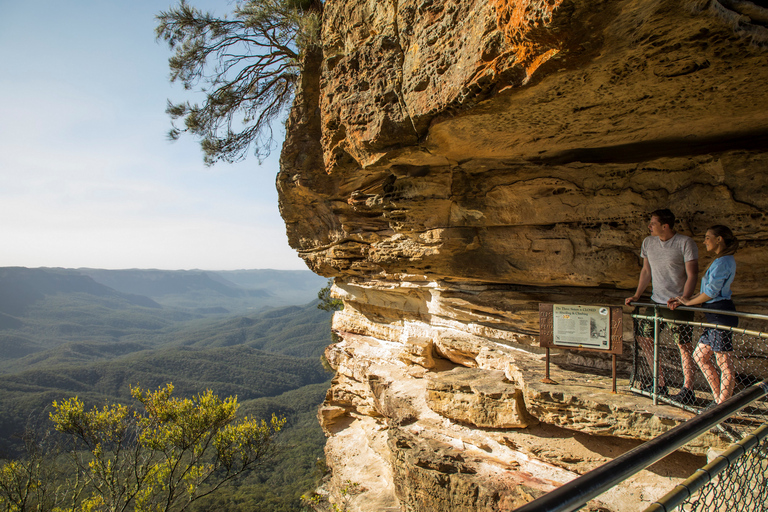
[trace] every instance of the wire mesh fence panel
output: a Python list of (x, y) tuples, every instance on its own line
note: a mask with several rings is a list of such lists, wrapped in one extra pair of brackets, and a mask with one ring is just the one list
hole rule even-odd
[[(699, 412), (726, 399), (745, 388), (768, 377), (768, 316), (754, 315), (739, 318), (739, 325), (735, 327), (708, 323), (701, 312), (690, 309), (684, 312), (689, 318), (672, 317), (672, 311), (662, 306), (642, 308), (632, 315), (634, 319), (635, 344), (630, 388), (635, 392), (652, 397), (655, 389), (657, 400), (694, 412)], [(768, 419), (768, 401), (761, 399), (724, 422), (720, 427), (734, 442)], [(654, 361), (657, 361), (656, 384), (654, 389)]]
[(730, 463), (726, 469), (715, 476), (696, 493), (671, 510), (690, 512), (760, 512), (768, 510), (768, 438), (764, 438), (761, 442), (734, 461)]
[[(635, 339), (629, 385), (630, 391), (688, 411), (692, 414), (681, 414), (666, 407), (645, 410), (678, 423), (662, 434), (519, 508), (519, 512), (579, 510), (591, 500), (641, 471), (660, 459), (697, 441), (692, 450), (700, 455), (705, 449), (712, 460), (647, 508), (645, 512), (696, 511), (753, 512), (768, 511), (768, 339), (768, 315), (717, 310), (681, 307), (675, 312), (662, 305), (632, 303), (639, 307), (633, 314)], [(723, 313), (727, 318), (712, 316)]]

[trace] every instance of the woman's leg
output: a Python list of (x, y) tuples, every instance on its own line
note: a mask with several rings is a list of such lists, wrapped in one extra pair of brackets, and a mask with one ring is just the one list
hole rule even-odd
[(721, 403), (727, 399), (732, 395), (735, 385), (735, 367), (731, 352), (716, 352), (715, 354), (718, 365), (721, 371), (721, 384), (719, 394), (719, 398), (716, 397), (717, 402)]
[(717, 402), (720, 394), (720, 378), (717, 370), (712, 363), (711, 359), (713, 354), (712, 350), (709, 346), (699, 342), (694, 354), (694, 359), (701, 369), (709, 384), (713, 394), (713, 397)]

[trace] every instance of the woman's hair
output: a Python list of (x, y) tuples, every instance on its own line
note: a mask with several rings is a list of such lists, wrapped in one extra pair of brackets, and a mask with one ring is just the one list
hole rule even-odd
[(735, 254), (739, 246), (739, 240), (734, 235), (730, 228), (724, 225), (714, 225), (707, 230), (712, 231), (716, 237), (722, 237), (725, 244), (725, 247), (720, 254), (720, 256)]

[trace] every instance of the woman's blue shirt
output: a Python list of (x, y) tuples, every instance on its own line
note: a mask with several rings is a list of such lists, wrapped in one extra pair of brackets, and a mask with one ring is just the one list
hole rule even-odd
[(727, 255), (716, 258), (710, 265), (702, 279), (700, 291), (712, 298), (706, 302), (708, 303), (729, 299), (732, 297), (731, 285), (735, 277), (736, 265), (733, 255)]

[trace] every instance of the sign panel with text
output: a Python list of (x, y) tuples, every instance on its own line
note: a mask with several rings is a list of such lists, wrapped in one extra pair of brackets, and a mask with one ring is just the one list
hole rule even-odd
[(622, 354), (622, 323), (623, 313), (622, 306), (585, 305), (541, 303), (540, 308), (540, 346), (544, 347), (605, 352), (613, 354)]
[(600, 306), (568, 305), (555, 305), (553, 307), (553, 342), (554, 346), (585, 348), (600, 350), (610, 350), (610, 345), (609, 341), (610, 311), (608, 307)]

